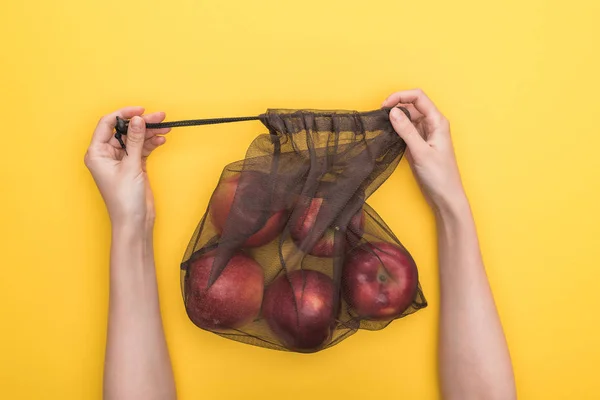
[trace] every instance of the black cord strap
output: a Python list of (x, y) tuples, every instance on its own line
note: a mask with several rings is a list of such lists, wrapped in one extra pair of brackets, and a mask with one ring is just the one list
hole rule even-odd
[[(219, 118), (206, 119), (186, 120), (155, 123), (146, 123), (146, 129), (155, 129), (181, 127), (194, 126), (217, 124), (246, 121), (259, 120), (260, 116), (250, 116), (246, 117), (241, 117)], [(119, 117), (116, 117), (117, 122), (115, 128), (116, 133), (114, 135), (122, 148), (126, 151), (126, 147), (123, 141), (122, 136), (127, 134), (129, 124), (129, 120), (126, 120)]]
[[(146, 123), (146, 129), (155, 129), (194, 126), (217, 124), (236, 122), (247, 121), (260, 120), (262, 116), (248, 116), (244, 117), (238, 117), (220, 118), (204, 119), (186, 120), (155, 123)], [(116, 116), (116, 123), (114, 136), (126, 153), (127, 153), (126, 146), (122, 138), (124, 134), (127, 135), (129, 121)], [(411, 120), (411, 116), (407, 109), (401, 106), (398, 106), (407, 116)], [(391, 108), (383, 108), (388, 114)]]

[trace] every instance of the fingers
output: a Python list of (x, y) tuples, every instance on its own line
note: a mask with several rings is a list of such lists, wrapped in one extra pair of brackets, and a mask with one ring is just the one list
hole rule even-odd
[(127, 149), (127, 154), (123, 161), (124, 163), (136, 168), (141, 168), (141, 161), (143, 149), (145, 142), (146, 131), (144, 119), (139, 116), (135, 116), (130, 119), (127, 134), (127, 141), (126, 145)]
[(91, 142), (93, 144), (104, 143), (108, 143), (111, 139), (113, 135), (117, 116), (124, 119), (129, 119), (135, 116), (141, 115), (144, 111), (144, 107), (125, 107), (101, 118), (93, 134)]
[[(129, 127), (127, 137), (127, 147), (128, 155), (125, 160), (131, 164), (141, 165), (141, 157), (147, 157), (158, 147), (165, 143), (166, 139), (162, 136), (157, 136), (156, 133), (148, 134), (148, 130), (146, 130), (146, 121), (153, 123), (160, 122), (165, 118), (164, 112), (158, 112), (145, 116), (146, 118), (137, 116), (132, 118), (129, 123)], [(168, 132), (168, 130), (159, 129), (153, 131), (158, 132), (163, 131)]]
[(424, 117), (424, 115), (416, 109), (416, 107), (411, 103), (401, 103), (390, 100), (391, 96), (382, 103), (381, 107), (402, 107), (408, 110), (411, 118), (412, 122), (418, 121)]
[(410, 115), (411, 119), (413, 123), (417, 122), (423, 119), (424, 115), (418, 111), (414, 105), (410, 103), (405, 104), (401, 103), (397, 105), (407, 109)]
[[(146, 123), (157, 123), (162, 122), (165, 118), (165, 112), (155, 112), (141, 116)], [(170, 132), (171, 128), (163, 128), (161, 129), (146, 129), (146, 139), (152, 138), (157, 135), (162, 135), (166, 134)], [(109, 142), (113, 147), (117, 148), (121, 148), (119, 143), (113, 135)], [(127, 145), (127, 135), (121, 137)]]
[(166, 142), (166, 138), (162, 136), (155, 136), (151, 138), (146, 140), (144, 144), (142, 155), (144, 157), (148, 157), (154, 150), (162, 145)]
[(417, 156), (424, 151), (426, 151), (429, 146), (421, 136), (413, 124), (402, 111), (397, 108), (393, 108), (390, 112), (390, 120), (394, 129), (399, 136), (404, 140), (413, 156)]
[(399, 103), (410, 103), (414, 105), (417, 111), (418, 111), (428, 119), (432, 121), (440, 121), (444, 118), (435, 105), (420, 88), (411, 90), (397, 92), (391, 95), (385, 100), (384, 105), (386, 107), (391, 107), (395, 106)]
[[(156, 112), (141, 116), (146, 123), (158, 123), (163, 122), (166, 116), (165, 112), (159, 111), (161, 112)], [(146, 138), (148, 138), (157, 135), (163, 135), (170, 132), (171, 128), (163, 128), (161, 129), (147, 129), (147, 134)]]

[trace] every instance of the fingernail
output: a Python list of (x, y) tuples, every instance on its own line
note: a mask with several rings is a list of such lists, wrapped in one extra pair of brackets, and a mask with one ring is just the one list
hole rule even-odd
[(142, 118), (138, 116), (134, 116), (130, 121), (130, 125), (132, 129), (136, 130), (136, 131), (141, 129), (143, 120), (142, 119)]
[(404, 114), (397, 108), (395, 107), (390, 110), (390, 116), (393, 120), (398, 121), (400, 121)]

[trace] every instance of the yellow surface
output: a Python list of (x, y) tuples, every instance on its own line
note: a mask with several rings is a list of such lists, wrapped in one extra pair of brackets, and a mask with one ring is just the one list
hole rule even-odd
[[(166, 110), (169, 119), (248, 115), (260, 113), (268, 107), (374, 109), (394, 90), (422, 86), (451, 120), (460, 164), (478, 222), (485, 260), (513, 356), (521, 399), (600, 399), (600, 292), (600, 186), (599, 75), (600, 3), (593, 0), (478, 1), (294, 1), (86, 1), (60, 0), (51, 2), (3, 2), (0, 17), (0, 101), (2, 136), (0, 163), (0, 399), (99, 399), (105, 340), (109, 223), (100, 197), (83, 164), (83, 155), (98, 117), (124, 105), (144, 105), (149, 110)], [(162, 310), (181, 399), (438, 399), (435, 360), (438, 305), (434, 225), (405, 161), (370, 201), (416, 257), (430, 307), (377, 333), (361, 332), (330, 350), (314, 355), (287, 354), (235, 343), (197, 329), (187, 320), (180, 295), (178, 263), (224, 164), (240, 158), (254, 136), (265, 131), (258, 122), (175, 130), (150, 164), (158, 211), (156, 249)]]

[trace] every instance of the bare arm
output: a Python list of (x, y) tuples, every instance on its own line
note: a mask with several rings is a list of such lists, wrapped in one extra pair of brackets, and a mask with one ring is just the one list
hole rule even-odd
[(163, 330), (158, 298), (151, 233), (142, 234), (127, 226), (113, 228), (111, 251), (110, 296), (104, 380), (104, 395), (106, 399), (174, 399), (175, 394), (172, 370)]
[(439, 212), (437, 217), (441, 300), (439, 352), (442, 392), (445, 399), (489, 399), (508, 400), (516, 398), (513, 373), (508, 349), (480, 253), (474, 221), (466, 200), (457, 204), (452, 208)]
[[(158, 122), (164, 119), (164, 113), (149, 114), (140, 119), (143, 108), (126, 108), (103, 118), (97, 127), (85, 160), (107, 205), (112, 227), (108, 330), (105, 361), (104, 382), (104, 398), (112, 400), (159, 399), (176, 399), (176, 394), (172, 370), (161, 319), (154, 261), (153, 237), (154, 215), (154, 205), (145, 167), (146, 159), (154, 149), (164, 143), (164, 137), (158, 135), (167, 131), (146, 131), (145, 122)], [(125, 155), (111, 135), (117, 115), (123, 118), (132, 118), (127, 138), (127, 148), (129, 155)]]
[(393, 127), (408, 145), (407, 157), (414, 173), (429, 203), (435, 212), (438, 231), (439, 263), (441, 299), (439, 358), (442, 397), (447, 400), (492, 399), (510, 400), (516, 398), (516, 393), (512, 366), (506, 341), (487, 278), (481, 255), (474, 221), (467, 198), (463, 189), (453, 150), (448, 122), (421, 90), (411, 90), (393, 94), (385, 101), (384, 106), (405, 105), (412, 115), (412, 122), (396, 109), (390, 114)]

